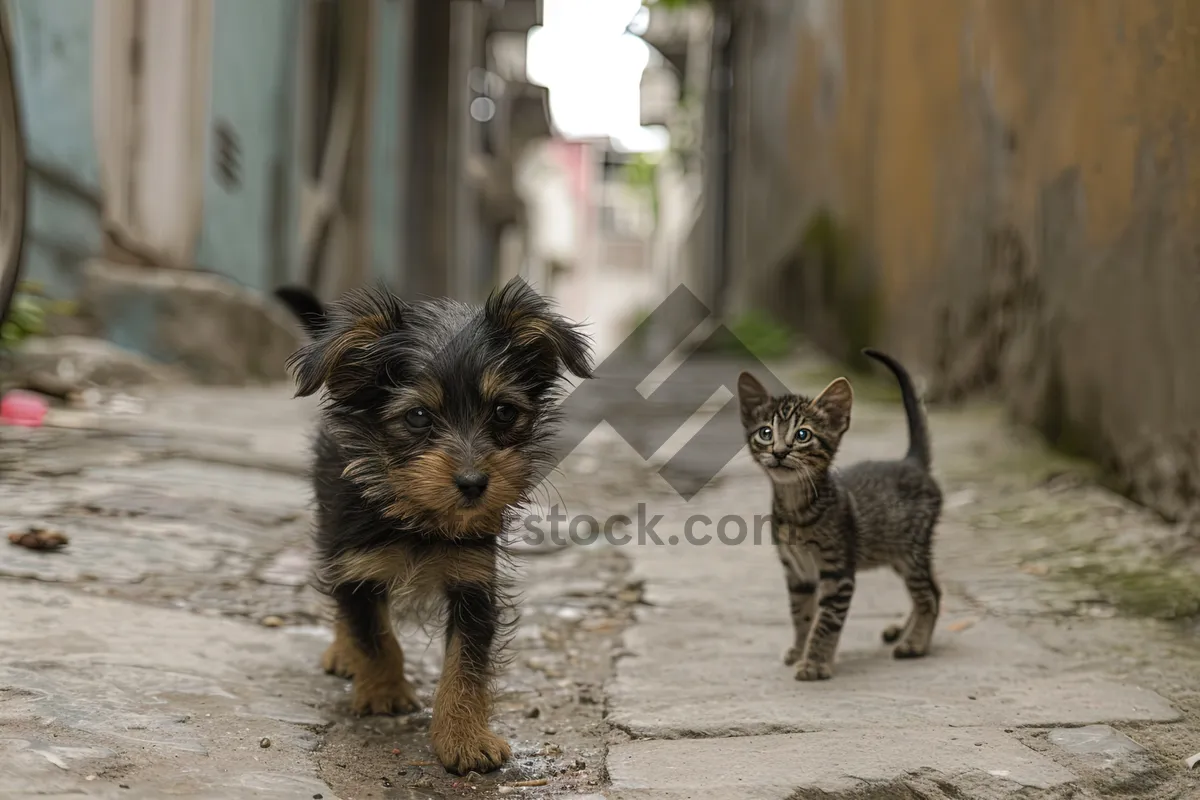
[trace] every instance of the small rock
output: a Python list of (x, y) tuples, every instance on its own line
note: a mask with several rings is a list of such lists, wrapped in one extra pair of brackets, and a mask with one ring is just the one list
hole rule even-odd
[(270, 615), (263, 618), (260, 622), (261, 626), (272, 628), (280, 627), (284, 624), (284, 620), (280, 616), (274, 615)]
[(421, 776), (421, 777), (413, 781), (411, 785), (414, 788), (432, 788), (434, 785), (434, 781), (428, 776)]
[(259, 744), (260, 747), (265, 749), (271, 747), (272, 742), (268, 737), (264, 737), (260, 739)]
[(502, 786), (498, 788), (498, 794), (503, 795), (508, 795), (516, 793), (517, 789), (511, 786)]
[(8, 538), (11, 544), (33, 550), (51, 551), (60, 549), (69, 543), (69, 538), (61, 532), (37, 526), (31, 526), (26, 531), (11, 533)]
[(526, 710), (525, 717), (531, 719), (535, 719), (539, 717), (541, 713), (540, 708), (536, 706), (533, 706)]
[(547, 735), (554, 735), (558, 732), (556, 728), (552, 727), (543, 728), (543, 733)]

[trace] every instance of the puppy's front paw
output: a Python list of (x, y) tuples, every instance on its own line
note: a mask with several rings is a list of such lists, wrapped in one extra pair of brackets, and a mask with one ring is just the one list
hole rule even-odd
[(811, 660), (805, 660), (798, 665), (795, 675), (795, 679), (799, 681), (807, 681), (826, 680), (832, 677), (832, 672), (831, 665), (826, 662), (819, 662)]
[(421, 705), (411, 684), (401, 675), (382, 680), (355, 682), (351, 709), (358, 715), (387, 715), (411, 713), (420, 710)]
[(467, 733), (438, 735), (433, 736), (433, 746), (436, 757), (449, 772), (461, 775), (472, 771), (485, 773), (498, 768), (511, 757), (511, 749), (506, 741), (485, 728)]
[(803, 658), (804, 652), (803, 648), (795, 647), (791, 647), (786, 652), (784, 656), (784, 665), (791, 666), (798, 662)]
[(341, 640), (335, 640), (324, 652), (321, 658), (321, 667), (326, 673), (349, 679), (353, 677), (354, 673), (353, 665), (354, 661), (354, 655), (348, 651)]

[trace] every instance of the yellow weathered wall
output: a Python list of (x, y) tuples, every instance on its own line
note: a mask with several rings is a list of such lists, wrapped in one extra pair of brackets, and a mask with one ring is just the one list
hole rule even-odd
[(1053, 441), (1103, 460), (1128, 480), (1134, 492), (1173, 517), (1190, 517), (1200, 505), (1200, 11), (1194, 0), (764, 0), (744, 6), (738, 22), (740, 115), (735, 176), (734, 252), (738, 303), (764, 305), (844, 354), (868, 342), (893, 350), (933, 379), (935, 393), (949, 398), (984, 389), (1000, 393), (1021, 419), (1039, 426)]

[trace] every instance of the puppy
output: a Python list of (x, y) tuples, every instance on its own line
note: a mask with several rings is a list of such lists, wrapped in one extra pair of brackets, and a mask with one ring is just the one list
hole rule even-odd
[(501, 535), (519, 505), (545, 474), (563, 375), (591, 376), (591, 354), (588, 339), (519, 278), (493, 293), (481, 309), (444, 298), (409, 304), (381, 289), (356, 290), (325, 309), (307, 290), (285, 287), (276, 292), (313, 338), (288, 360), (300, 397), (326, 390), (314, 448), (317, 584), (336, 604), (335, 640), (322, 657), (324, 670), (353, 680), (353, 709), (362, 715), (417, 711), (420, 702), (404, 674), (404, 656), (392, 628), (390, 612), (437, 602), (445, 611), (445, 663), (433, 704), (431, 739), (436, 758), (452, 773), (489, 772), (511, 756), (508, 744), (490, 730), (491, 680), (508, 602), (497, 568)]

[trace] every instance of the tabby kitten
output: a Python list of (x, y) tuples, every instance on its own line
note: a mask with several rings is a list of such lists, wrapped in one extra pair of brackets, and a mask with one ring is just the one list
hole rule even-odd
[(864, 354), (886, 365), (898, 379), (907, 416), (910, 442), (907, 454), (898, 461), (866, 461), (838, 471), (831, 466), (841, 441), (850, 424), (853, 391), (846, 378), (836, 378), (814, 399), (796, 395), (773, 396), (749, 373), (740, 374), (738, 388), (741, 414), (751, 453), (773, 485), (772, 531), (784, 569), (795, 635), (794, 643), (785, 656), (785, 664), (796, 665), (796, 680), (830, 679), (834, 656), (850, 605), (857, 570), (890, 565), (904, 581), (914, 605), (905, 625), (891, 625), (882, 633), (885, 643), (899, 642), (892, 652), (896, 658), (916, 658), (927, 654), (939, 611), (941, 592), (932, 570), (932, 537), (942, 506), (942, 493), (930, 473), (931, 455), (926, 420), (911, 379), (902, 365), (883, 353), (864, 349)]

